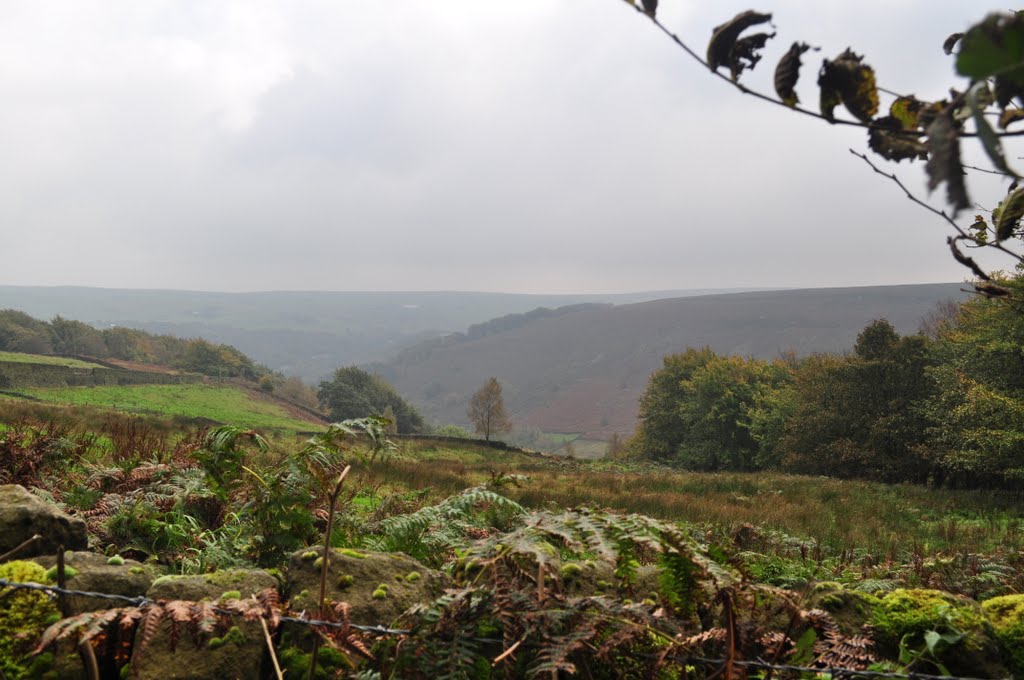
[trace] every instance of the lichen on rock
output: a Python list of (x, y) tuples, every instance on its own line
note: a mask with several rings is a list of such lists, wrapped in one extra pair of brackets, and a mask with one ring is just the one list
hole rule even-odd
[[(49, 659), (34, 659), (30, 655), (45, 628), (59, 618), (59, 611), (50, 597), (44, 592), (3, 587), (0, 591), (0, 668), (6, 678), (15, 679), (37, 677), (42, 670), (39, 662)], [(18, 583), (46, 583), (45, 568), (33, 562), (18, 560), (0, 564), (0, 579)]]

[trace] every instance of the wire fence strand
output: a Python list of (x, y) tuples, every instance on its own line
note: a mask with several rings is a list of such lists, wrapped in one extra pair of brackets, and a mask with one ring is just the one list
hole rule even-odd
[[(834, 680), (854, 680), (859, 678), (883, 680), (987, 680), (982, 678), (967, 676), (937, 675), (924, 673), (863, 670), (835, 667), (816, 667), (771, 663), (761, 660), (747, 660), (674, 655), (667, 657), (678, 664), (700, 665), (722, 669), (728, 664), (744, 669), (813, 674), (817, 677), (827, 676)], [(129, 596), (91, 591), (77, 590), (33, 583), (23, 583), (0, 579), (0, 587), (44, 592), (53, 595), (95, 598), (137, 607), (158, 603), (158, 601), (144, 596)], [(392, 628), (382, 625), (364, 625), (286, 615), (277, 616), (278, 621), (318, 628), (346, 628), (381, 636), (405, 636), (413, 634), (413, 630)], [(475, 643), (503, 644), (502, 639), (474, 638)], [(237, 611), (217, 608), (216, 612), (229, 615), (240, 615)], [(1011, 677), (998, 680), (1015, 680)]]

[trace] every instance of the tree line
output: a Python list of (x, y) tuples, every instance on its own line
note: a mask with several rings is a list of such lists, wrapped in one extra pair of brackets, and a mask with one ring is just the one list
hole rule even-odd
[[(319, 409), (337, 421), (374, 415), (385, 417), (389, 422), (388, 430), (405, 434), (430, 430), (419, 411), (408, 402), (384, 378), (355, 366), (340, 367), (327, 379), (320, 382), (316, 390), (306, 385), (298, 378), (288, 377), (259, 364), (232, 345), (212, 343), (201, 338), (187, 339), (123, 327), (99, 329), (82, 322), (58, 316), (49, 321), (38, 320), (19, 310), (0, 310), (0, 351), (50, 355), (71, 355), (102, 359), (112, 359), (164, 366), (214, 377), (238, 378), (256, 383), (262, 389), (308, 408)], [(468, 415), (476, 430), (486, 438), (508, 431), (510, 426), (497, 380), (493, 378), (474, 396)], [(454, 428), (461, 435), (470, 433)]]
[(65, 318), (58, 315), (49, 321), (38, 320), (20, 310), (0, 310), (0, 350), (41, 354), (78, 355), (102, 359), (114, 359), (165, 366), (212, 376), (237, 377), (255, 381), (270, 370), (258, 365), (238, 349), (227, 344), (217, 344), (201, 339), (185, 339), (169, 335), (158, 335), (135, 329), (117, 326), (101, 330), (80, 321)]
[(309, 408), (319, 408), (315, 393), (298, 378), (288, 377), (256, 362), (234, 346), (214, 343), (201, 338), (183, 338), (118, 326), (102, 329), (58, 315), (49, 321), (39, 320), (22, 311), (11, 309), (0, 310), (0, 351), (50, 355), (69, 355), (118, 360), (162, 366), (219, 378), (235, 378), (256, 383), (264, 390)]
[(973, 299), (961, 304), (948, 303), (932, 314), (918, 334), (901, 336), (886, 319), (872, 321), (859, 335), (852, 352), (842, 356), (821, 354), (800, 358), (788, 354), (772, 361), (718, 355), (707, 347), (665, 357), (663, 367), (652, 375), (640, 405), (640, 426), (628, 445), (632, 454), (697, 470), (780, 471), (892, 482), (908, 482), (965, 487), (1024, 488), (1024, 293), (1024, 271), (998, 281), (1013, 293), (1009, 300)]

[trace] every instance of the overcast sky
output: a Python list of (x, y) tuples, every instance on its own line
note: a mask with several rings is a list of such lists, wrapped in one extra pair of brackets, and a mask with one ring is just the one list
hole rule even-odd
[[(601, 292), (744, 286), (806, 287), (962, 280), (965, 272), (947, 255), (944, 227), (846, 151), (866, 147), (862, 132), (835, 128), (744, 97), (696, 64), (621, 0), (280, 1), (7, 0), (0, 11), (0, 284), (247, 290), (480, 290), (516, 292)], [(885, 88), (935, 99), (957, 81), (940, 44), (985, 14), (974, 0), (766, 1), (756, 9), (774, 12), (778, 36), (747, 83), (770, 92), (774, 63), (796, 38), (824, 47), (806, 56), (800, 91), (803, 101), (816, 106), (815, 76), (822, 56), (833, 56), (849, 45), (866, 54)], [(749, 6), (744, 3), (662, 0), (659, 17), (703, 54), (712, 27)], [(924, 194), (922, 166), (894, 166), (910, 187)]]

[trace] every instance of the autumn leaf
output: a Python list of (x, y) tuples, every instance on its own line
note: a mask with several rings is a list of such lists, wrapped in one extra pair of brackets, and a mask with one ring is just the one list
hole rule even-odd
[(1011, 237), (1020, 225), (1021, 218), (1024, 214), (1024, 188), (1018, 188), (1006, 196), (1002, 202), (992, 211), (992, 219), (997, 240), (1002, 241)]
[(873, 68), (861, 62), (864, 58), (848, 49), (832, 61), (825, 59), (819, 75), (818, 83), (821, 90), (821, 114), (830, 121), (834, 121), (834, 107), (842, 102), (852, 115), (863, 122), (868, 122), (877, 114), (879, 105), (878, 93)]
[(1019, 13), (992, 13), (979, 23), (971, 27), (964, 35), (961, 42), (961, 48), (956, 61), (956, 67), (959, 74), (978, 81), (997, 76), (1008, 78), (1018, 87), (1024, 87), (1024, 16)]
[(947, 110), (936, 117), (926, 130), (929, 156), (925, 169), (928, 176), (928, 188), (930, 193), (942, 183), (946, 183), (947, 201), (952, 208), (954, 218), (960, 210), (970, 207), (960, 159), (959, 135), (952, 119), (951, 113)]
[(956, 32), (947, 37), (943, 44), (943, 50), (946, 55), (951, 55), (953, 50), (958, 42), (964, 37), (964, 33), (960, 32)]
[(922, 110), (926, 107), (926, 103), (919, 100), (911, 94), (910, 96), (902, 96), (893, 101), (890, 107), (889, 115), (899, 120), (904, 130), (914, 130), (920, 127)]
[(1024, 109), (1010, 108), (1005, 108), (998, 119), (998, 124), (1001, 129), (1005, 129), (1010, 125), (1020, 120), (1024, 119)]
[[(728, 66), (735, 75), (743, 70), (739, 65), (739, 60), (743, 55), (736, 52), (737, 42), (741, 33), (748, 28), (760, 24), (770, 22), (772, 15), (768, 13), (759, 13), (752, 10), (748, 10), (737, 15), (731, 20), (715, 28), (707, 50), (707, 61), (711, 70), (716, 70), (722, 66)], [(765, 36), (764, 42), (775, 34), (758, 34)], [(740, 49), (749, 49), (749, 42), (747, 46)]]
[(956, 63), (957, 72), (976, 81), (981, 81), (994, 77), (995, 81), (994, 92), (996, 100), (1004, 110), (1015, 97), (1024, 100), (1024, 15), (1017, 13), (993, 13), (967, 31), (962, 40)]
[(974, 232), (972, 237), (977, 244), (982, 245), (988, 243), (988, 236), (989, 226), (983, 215), (976, 215), (975, 220), (969, 227), (970, 230)]
[(996, 101), (1001, 108), (1006, 109), (1011, 103), (1015, 97), (1020, 101), (1024, 103), (1024, 88), (1019, 87), (1012, 81), (1006, 77), (996, 76), (994, 79), (994, 93)]
[(914, 160), (925, 160), (927, 156), (927, 146), (918, 139), (906, 134), (904, 125), (899, 119), (893, 116), (888, 116), (875, 121), (869, 132), (869, 147), (876, 153), (889, 160), (898, 162), (905, 159)]
[(922, 129), (927, 129), (935, 120), (938, 117), (944, 113), (949, 104), (948, 100), (940, 100), (942, 101), (928, 103), (923, 106), (919, 112), (918, 117), (918, 127)]
[(984, 111), (991, 102), (991, 93), (985, 81), (979, 81), (971, 87), (966, 96), (966, 103), (974, 122), (976, 131), (987, 154), (995, 167), (1002, 172), (1017, 177), (1017, 173), (1009, 167), (1005, 157), (1000, 139), (985, 117)]
[(768, 40), (774, 37), (775, 33), (759, 33), (737, 40), (731, 52), (729, 65), (733, 82), (738, 80), (744, 69), (753, 69), (760, 60), (762, 56), (757, 52), (764, 47)]
[(786, 53), (777, 64), (774, 77), (774, 85), (776, 92), (780, 98), (787, 106), (794, 107), (799, 103), (799, 98), (795, 91), (795, 87), (799, 77), (799, 70), (802, 64), (801, 55), (811, 48), (806, 43), (794, 42)]

